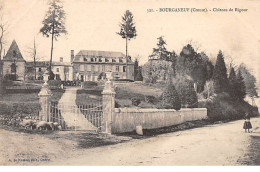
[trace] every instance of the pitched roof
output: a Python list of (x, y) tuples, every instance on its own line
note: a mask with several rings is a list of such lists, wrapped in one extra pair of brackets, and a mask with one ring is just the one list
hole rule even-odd
[(94, 56), (99, 57), (97, 56), (108, 57), (118, 58), (121, 57), (125, 57), (125, 55), (124, 54), (120, 52), (104, 51), (88, 50), (80, 50), (78, 54), (76, 56), (80, 55), (87, 56)]
[(3, 60), (12, 61), (14, 59), (17, 61), (25, 61), (21, 53), (15, 40), (13, 40), (11, 45), (8, 51), (7, 50), (7, 54), (4, 56)]
[[(89, 58), (97, 58), (101, 57), (106, 58), (113, 58), (113, 59), (117, 58), (121, 58), (125, 59), (125, 54), (121, 53), (121, 52), (105, 51), (88, 50), (80, 50), (78, 54), (76, 54), (75, 58), (74, 56), (73, 62), (81, 62), (80, 60), (80, 56), (87, 56)], [(129, 59), (131, 58), (128, 58), (128, 63), (130, 64), (134, 64), (134, 62)]]
[[(57, 62), (53, 61), (52, 64), (52, 66), (71, 66), (71, 63), (69, 62)], [(49, 61), (37, 61), (36, 64), (37, 67), (48, 67), (49, 65)], [(29, 67), (34, 67), (34, 62), (32, 61), (28, 61), (30, 62), (26, 62), (26, 66)]]

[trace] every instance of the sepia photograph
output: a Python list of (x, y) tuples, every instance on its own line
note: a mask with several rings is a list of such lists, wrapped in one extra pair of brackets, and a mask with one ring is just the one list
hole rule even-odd
[(0, 0), (0, 168), (15, 166), (160, 166), (260, 166), (260, 90), (260, 1), (256, 0), (86, 0)]

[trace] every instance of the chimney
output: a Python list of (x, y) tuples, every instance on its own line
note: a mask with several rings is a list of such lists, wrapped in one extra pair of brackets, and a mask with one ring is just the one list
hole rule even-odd
[(73, 62), (74, 58), (74, 50), (71, 50), (71, 64)]
[(60, 57), (60, 62), (63, 62), (63, 57)]

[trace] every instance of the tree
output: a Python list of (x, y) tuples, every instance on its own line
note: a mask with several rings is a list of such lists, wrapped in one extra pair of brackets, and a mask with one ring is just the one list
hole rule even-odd
[(167, 86), (163, 93), (162, 94), (162, 104), (163, 108), (170, 109), (180, 110), (181, 108), (181, 101), (179, 97), (179, 95), (173, 84), (170, 82), (168, 82)]
[(136, 77), (136, 81), (143, 81), (142, 71), (142, 67), (140, 66), (139, 65), (138, 71)]
[(128, 78), (128, 40), (130, 41), (131, 39), (136, 37), (137, 36), (136, 31), (136, 29), (134, 25), (133, 18), (133, 17), (132, 13), (128, 10), (127, 9), (125, 13), (122, 17), (122, 22), (120, 24), (120, 32), (117, 32), (117, 34), (121, 36), (126, 42), (126, 78)]
[(237, 86), (238, 84), (234, 68), (232, 66), (230, 71), (229, 78), (229, 87), (228, 92), (231, 98), (235, 100), (237, 99)]
[(42, 22), (43, 26), (40, 30), (41, 33), (48, 38), (49, 37), (51, 36), (51, 51), (50, 62), (49, 71), (51, 71), (52, 62), (53, 52), (53, 44), (54, 38), (57, 42), (57, 38), (62, 34), (67, 34), (67, 32), (65, 26), (66, 13), (65, 12), (63, 9), (63, 3), (59, 0), (54, 0), (49, 3), (49, 8), (47, 12), (43, 21)]
[(216, 63), (213, 74), (214, 88), (215, 92), (217, 93), (226, 92), (228, 88), (228, 87), (227, 70), (225, 64), (224, 57), (221, 51), (222, 50), (220, 50), (217, 57)]
[(38, 62), (44, 57), (39, 57), (37, 54), (37, 48), (35, 40), (35, 37), (34, 39), (34, 43), (32, 48), (30, 47), (28, 51), (29, 56), (33, 59), (34, 69), (34, 80), (36, 80), (36, 77), (37, 73), (36, 68), (37, 62)]
[(154, 60), (163, 60), (168, 61), (175, 62), (177, 57), (176, 53), (173, 51), (174, 52), (167, 51), (166, 47), (164, 46), (167, 45), (165, 39), (164, 41), (163, 36), (161, 36), (157, 38), (158, 42), (157, 43), (157, 47), (155, 48), (153, 48), (153, 52), (149, 57), (149, 59)]
[(136, 59), (135, 58), (134, 67), (134, 80), (136, 80), (137, 75), (139, 68), (138, 60)]
[(242, 74), (241, 71), (238, 71), (237, 78), (237, 88), (236, 86), (237, 97), (238, 101), (243, 101), (246, 95), (246, 89), (243, 77), (242, 78)]
[(245, 64), (241, 64), (238, 68), (239, 71), (241, 72), (242, 76), (244, 79), (245, 84), (246, 88), (246, 92), (250, 97), (257, 96), (258, 96), (256, 88), (256, 80), (255, 76), (251, 74), (251, 73), (247, 68)]

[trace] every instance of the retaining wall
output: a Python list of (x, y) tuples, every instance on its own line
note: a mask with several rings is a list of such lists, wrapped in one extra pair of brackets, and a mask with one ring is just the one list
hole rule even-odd
[(112, 118), (112, 133), (117, 133), (130, 132), (135, 130), (137, 126), (141, 125), (143, 129), (151, 129), (165, 127), (180, 124), (184, 122), (189, 121), (199, 120), (207, 118), (207, 109), (205, 108), (184, 108), (178, 111), (177, 111), (173, 109), (151, 109), (129, 108), (115, 108), (115, 110), (114, 114)]

